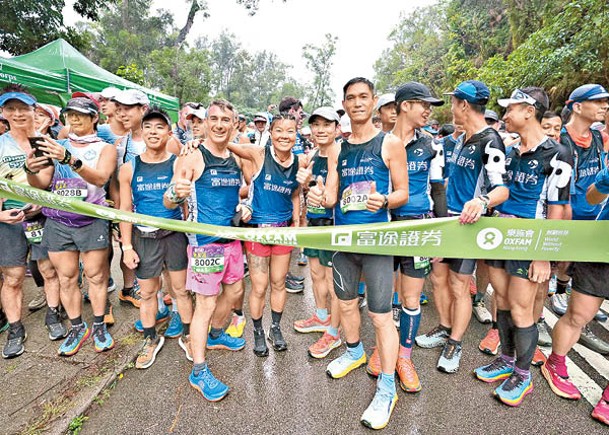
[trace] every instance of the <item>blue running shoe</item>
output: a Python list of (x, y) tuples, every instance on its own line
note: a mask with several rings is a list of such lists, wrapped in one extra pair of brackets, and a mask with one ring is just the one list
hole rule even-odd
[(447, 342), (444, 347), (437, 364), (437, 370), (447, 373), (456, 373), (458, 370), (460, 365), (460, 361), (462, 353), (462, 349), (461, 345), (458, 345)]
[(192, 387), (202, 394), (205, 399), (214, 402), (222, 400), (229, 392), (229, 387), (215, 378), (209, 369), (206, 363), (204, 369), (199, 372), (195, 377), (194, 369), (189, 376), (189, 382)]
[(183, 332), (183, 324), (181, 320), (179, 313), (172, 311), (170, 314), (170, 318), (168, 327), (164, 334), (165, 338), (177, 338), (181, 336)]
[(420, 305), (424, 305), (428, 304), (429, 301), (428, 298), (425, 293), (421, 292), (420, 299)]
[(208, 334), (207, 349), (221, 349), (233, 351), (238, 351), (244, 348), (246, 343), (245, 339), (241, 338), (234, 338), (222, 331), (221, 335), (214, 339)]
[[(156, 318), (156, 323), (157, 325), (164, 322), (170, 318), (170, 313), (169, 309), (165, 306), (163, 306), (161, 311), (157, 311)], [(134, 322), (134, 327), (138, 332), (142, 333), (144, 329), (144, 328), (140, 319), (139, 319)]]
[(509, 406), (515, 407), (520, 405), (526, 396), (533, 391), (533, 386), (531, 374), (525, 377), (515, 372), (499, 386), (495, 389), (494, 394), (500, 401)]
[(503, 358), (499, 357), (494, 360), (494, 361), (487, 365), (482, 366), (475, 369), (474, 372), (475, 376), (480, 380), (484, 382), (490, 383), (510, 377), (514, 370)]
[(111, 349), (114, 347), (115, 343), (112, 337), (108, 332), (105, 323), (100, 324), (94, 324), (92, 333), (94, 342), (94, 348), (96, 352), (100, 353)]
[(80, 326), (71, 328), (66, 338), (60, 347), (58, 352), (60, 356), (71, 356), (77, 353), (80, 349), (84, 343), (90, 336), (90, 330), (87, 325), (84, 321)]

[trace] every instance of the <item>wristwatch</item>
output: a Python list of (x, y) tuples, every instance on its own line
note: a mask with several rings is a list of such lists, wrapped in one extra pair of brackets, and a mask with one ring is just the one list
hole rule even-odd
[(387, 209), (388, 205), (388, 195), (383, 195), (384, 197), (384, 201), (382, 206), (380, 207), (383, 209)]
[(76, 172), (78, 173), (82, 168), (83, 164), (82, 160), (76, 158), (69, 166)]

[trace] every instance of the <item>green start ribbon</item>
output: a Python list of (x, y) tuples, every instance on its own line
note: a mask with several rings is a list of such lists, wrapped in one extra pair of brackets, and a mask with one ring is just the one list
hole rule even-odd
[(401, 221), (397, 222), (329, 227), (287, 228), (246, 228), (226, 227), (168, 219), (121, 211), (68, 198), (5, 179), (0, 179), (0, 196), (10, 199), (98, 218), (160, 228), (168, 230), (263, 243), (367, 254), (480, 259), (548, 260), (560, 261), (609, 262), (609, 221), (573, 221), (506, 218), (483, 218), (473, 225), (461, 225), (456, 218), (443, 218)]

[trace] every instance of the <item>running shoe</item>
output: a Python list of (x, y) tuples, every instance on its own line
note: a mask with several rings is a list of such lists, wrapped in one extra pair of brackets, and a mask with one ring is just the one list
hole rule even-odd
[(428, 304), (429, 300), (426, 294), (422, 292), (421, 291), (420, 300), (420, 305), (424, 305)]
[(393, 392), (386, 391), (377, 386), (375, 395), (371, 403), (362, 415), (360, 420), (363, 425), (369, 428), (377, 430), (385, 428), (389, 422), (390, 417), (395, 406), (398, 400), (397, 392)]
[(515, 407), (520, 405), (526, 396), (532, 392), (533, 390), (532, 376), (530, 374), (526, 377), (514, 372), (508, 379), (504, 380), (502, 384), (494, 390), (494, 394), (500, 401), (509, 406)]
[(163, 298), (163, 301), (165, 305), (170, 306), (174, 303), (173, 302), (170, 294), (165, 294)]
[(292, 281), (302, 284), (304, 283), (305, 279), (303, 276), (294, 275), (291, 273), (289, 271), (286, 277), (286, 278)]
[(337, 337), (333, 336), (326, 331), (319, 340), (312, 345), (308, 349), (310, 356), (314, 358), (319, 359), (326, 357), (332, 350), (341, 346), (342, 342), (340, 335), (336, 336)]
[(600, 421), (606, 425), (609, 425), (609, 402), (608, 402), (601, 398), (593, 410), (591, 416), (596, 419)]
[(500, 339), (498, 329), (491, 328), (487, 333), (487, 334), (481, 341), (479, 345), (479, 350), (486, 354), (493, 355), (497, 355), (500, 344)]
[(304, 283), (298, 282), (293, 280), (288, 277), (289, 278), (286, 278), (285, 282), (286, 292), (294, 294), (303, 292), (304, 288)]
[(546, 321), (542, 320), (536, 323), (538, 331), (538, 345), (543, 346), (551, 346), (552, 342), (552, 338), (547, 326)]
[(511, 376), (514, 370), (513, 366), (509, 365), (502, 357), (498, 357), (489, 364), (476, 368), (474, 371), (476, 378), (484, 382), (491, 383), (497, 381), (506, 379)]
[(377, 346), (373, 350), (373, 352), (368, 360), (368, 363), (366, 368), (366, 372), (371, 376), (375, 377), (375, 378), (379, 376), (382, 370), (381, 365), (380, 353)]
[[(162, 311), (157, 311), (155, 318), (156, 319), (156, 323), (157, 325), (169, 320), (171, 312), (165, 305), (162, 307)], [(134, 323), (134, 327), (136, 331), (141, 333), (145, 330), (144, 329), (141, 319), (137, 319)]]
[(171, 310), (170, 315), (169, 324), (164, 334), (165, 338), (176, 338), (182, 335), (183, 331), (183, 324), (180, 316), (178, 312), (172, 311)]
[(111, 335), (108, 333), (106, 325), (102, 323), (98, 325), (94, 324), (92, 333), (94, 342), (94, 347), (95, 351), (99, 353), (110, 350), (114, 347), (115, 343)]
[(328, 364), (326, 372), (328, 376), (334, 379), (338, 379), (343, 377), (353, 370), (358, 368), (366, 364), (366, 355), (364, 352), (359, 359), (353, 359), (347, 350), (344, 354), (335, 359)]
[(135, 307), (140, 309), (141, 302), (141, 298), (140, 294), (136, 290), (135, 286), (131, 288), (124, 288), (119, 292), (118, 296), (119, 300), (123, 303), (129, 303)]
[(113, 307), (110, 301), (108, 300), (107, 299), (105, 310), (104, 319), (104, 323), (109, 327), (114, 325), (115, 321), (113, 314)]
[(392, 305), (392, 313), (393, 321), (395, 325), (398, 330), (400, 327), (400, 317), (402, 309), (401, 305)]
[(112, 276), (110, 276), (108, 282), (107, 292), (110, 293), (116, 290), (117, 288), (117, 286)]
[(553, 365), (547, 362), (541, 366), (541, 372), (553, 392), (560, 397), (572, 400), (578, 400), (582, 397), (580, 392), (575, 385), (571, 382), (569, 378), (564, 378), (559, 375)]
[(298, 265), (301, 266), (306, 266), (308, 263), (308, 259), (303, 252), (301, 252), (298, 257), (297, 262)]
[(424, 335), (420, 335), (415, 338), (415, 341), (418, 346), (424, 348), (433, 348), (443, 346), (446, 342), (448, 338), (449, 334), (446, 330), (442, 328), (438, 325)]
[(256, 356), (261, 357), (267, 357), (269, 352), (266, 343), (264, 330), (262, 328), (258, 329), (254, 328), (254, 347), (253, 351)]
[(492, 318), (491, 314), (485, 306), (484, 300), (483, 299), (479, 301), (474, 303), (472, 308), (474, 316), (475, 316), (479, 323), (488, 324), (492, 323)]
[(209, 401), (214, 402), (222, 400), (229, 392), (229, 387), (214, 377), (206, 363), (204, 369), (199, 372), (195, 377), (194, 369), (189, 376), (189, 382), (192, 387), (203, 395), (203, 397)]
[(329, 314), (325, 321), (320, 320), (317, 314), (313, 314), (310, 318), (295, 321), (293, 325), (295, 330), (300, 333), (306, 333), (319, 332), (324, 333), (330, 325), (331, 320)]
[(567, 309), (569, 296), (565, 293), (563, 294), (555, 294), (551, 297), (551, 301), (550, 306), (553, 312), (558, 315), (561, 316), (565, 314)]
[(233, 313), (230, 324), (226, 330), (226, 333), (232, 337), (238, 338), (243, 336), (244, 329), (246, 325), (246, 317), (243, 315), (238, 315), (235, 313)]
[(163, 346), (165, 339), (163, 336), (158, 336), (154, 339), (147, 337), (145, 338), (141, 349), (137, 357), (135, 365), (136, 369), (147, 369), (155, 362), (156, 356)]
[(271, 343), (272, 346), (275, 351), (286, 351), (288, 347), (286, 342), (283, 336), (279, 325), (272, 325), (269, 330), (268, 335), (268, 339)]
[(444, 346), (443, 350), (439, 358), (437, 365), (437, 370), (447, 373), (456, 373), (458, 370), (460, 365), (460, 361), (462, 354), (462, 346), (453, 344), (447, 342)]
[(609, 344), (601, 339), (592, 332), (592, 331), (587, 324), (583, 329), (578, 342), (588, 348), (603, 355), (609, 354)]
[(358, 298), (359, 299), (358, 304), (358, 308), (361, 310), (367, 306), (367, 297), (366, 299), (365, 295), (359, 295)]
[(556, 275), (554, 274), (553, 274), (550, 279), (549, 282), (548, 291), (547, 295), (550, 297), (554, 295), (556, 293), (557, 279)]
[(61, 345), (58, 352), (59, 356), (71, 356), (77, 353), (80, 349), (84, 343), (89, 337), (91, 332), (86, 323), (84, 321), (80, 326), (76, 327), (73, 326), (68, 333), (64, 341)]
[(59, 340), (64, 338), (67, 336), (68, 332), (61, 319), (58, 310), (49, 307), (46, 314), (45, 319), (45, 325), (49, 333), (49, 340), (54, 341)]
[(9, 359), (17, 357), (24, 353), (25, 348), (24, 343), (27, 339), (27, 333), (22, 329), (24, 335), (15, 335), (14, 330), (9, 330), (7, 341), (3, 349), (2, 354), (2, 358)]
[(178, 341), (179, 346), (184, 350), (187, 360), (192, 362), (193, 361), (192, 352), (191, 346), (190, 335), (185, 335), (187, 336), (181, 335)]
[(46, 296), (46, 295), (43, 288), (41, 287), (37, 287), (36, 289), (36, 293), (34, 297), (30, 302), (28, 305), (28, 309), (33, 312), (43, 308), (47, 305)]
[(470, 294), (471, 296), (475, 296), (478, 292), (477, 287), (476, 280), (475, 276), (472, 276), (470, 280), (469, 288)]
[(0, 333), (4, 332), (5, 331), (9, 328), (9, 323), (5, 313), (4, 312), (0, 307)]
[(595, 315), (595, 320), (599, 321), (600, 322), (604, 322), (608, 320), (608, 317), (606, 313), (599, 309), (597, 313)]
[(212, 350), (217, 349), (236, 351), (242, 350), (245, 346), (246, 342), (244, 338), (234, 338), (222, 331), (221, 335), (217, 338), (213, 338), (209, 333), (206, 348)]
[(398, 375), (400, 387), (407, 393), (415, 393), (421, 391), (422, 387), (415, 367), (411, 359), (409, 358), (399, 357), (396, 366), (396, 370)]
[(543, 365), (547, 360), (546, 356), (542, 352), (539, 347), (536, 347), (531, 364), (532, 365), (536, 367), (539, 367)]

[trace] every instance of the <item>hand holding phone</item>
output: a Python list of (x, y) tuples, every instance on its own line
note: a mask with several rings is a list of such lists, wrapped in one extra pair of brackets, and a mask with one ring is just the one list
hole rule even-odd
[[(30, 145), (34, 151), (34, 157), (38, 158), (43, 157), (45, 157), (44, 152), (40, 147), (43, 146), (37, 141), (43, 141), (46, 139), (43, 137), (29, 137), (28, 140), (30, 143)], [(52, 159), (48, 158), (47, 161), (47, 166), (52, 165)]]

